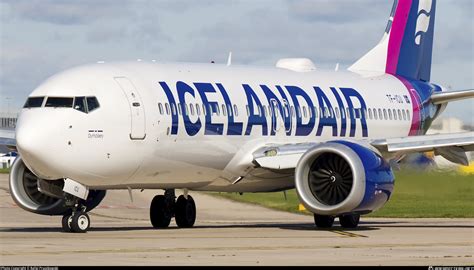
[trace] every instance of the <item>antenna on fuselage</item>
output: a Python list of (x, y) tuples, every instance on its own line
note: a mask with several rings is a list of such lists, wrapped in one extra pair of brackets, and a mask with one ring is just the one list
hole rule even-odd
[(227, 66), (231, 66), (232, 62), (232, 52), (229, 52), (229, 54), (227, 62)]

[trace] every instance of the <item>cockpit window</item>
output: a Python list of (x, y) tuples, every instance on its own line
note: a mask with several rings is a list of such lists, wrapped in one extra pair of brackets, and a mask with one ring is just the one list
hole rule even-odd
[(32, 97), (28, 98), (24, 106), (24, 108), (37, 108), (42, 106), (44, 99), (44, 97)]
[(72, 108), (73, 106), (73, 98), (61, 97), (48, 97), (45, 107), (65, 108)]
[(87, 113), (87, 109), (86, 98), (84, 97), (75, 97), (74, 104), (73, 108), (76, 110), (86, 113)]
[(87, 97), (87, 104), (88, 112), (90, 112), (100, 107), (99, 103), (96, 97)]

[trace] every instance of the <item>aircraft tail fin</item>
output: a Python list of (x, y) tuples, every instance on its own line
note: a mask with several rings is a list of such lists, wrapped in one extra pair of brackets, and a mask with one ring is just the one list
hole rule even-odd
[(426, 81), (430, 81), (434, 30), (436, 0), (395, 0), (388, 24), (384, 35), (380, 43), (349, 68), (349, 70), (357, 73), (378, 74), (386, 73), (401, 76), (412, 79)]

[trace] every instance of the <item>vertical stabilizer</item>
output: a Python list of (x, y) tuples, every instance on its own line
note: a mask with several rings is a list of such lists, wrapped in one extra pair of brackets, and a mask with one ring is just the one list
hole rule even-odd
[(349, 68), (350, 71), (370, 75), (376, 75), (386, 73), (401, 76), (412, 79), (426, 81), (430, 79), (435, 18), (436, 0), (395, 0), (386, 30), (382, 39), (379, 44)]

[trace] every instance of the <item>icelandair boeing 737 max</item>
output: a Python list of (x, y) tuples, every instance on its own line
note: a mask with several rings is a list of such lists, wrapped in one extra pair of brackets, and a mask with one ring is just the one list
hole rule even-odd
[[(433, 120), (442, 113), (448, 102), (474, 97), (474, 90), (452, 91), (430, 82), (436, 0), (397, 0), (394, 5), (382, 41), (346, 71), (318, 70), (309, 59), (282, 59), (273, 67), (268, 68), (232, 65), (206, 64), (139, 62), (117, 63), (101, 63), (73, 68), (51, 77), (30, 94), (20, 114), (15, 135), (2, 138), (2, 143), (17, 149), (20, 154), (12, 167), (9, 180), (12, 197), (19, 207), (37, 214), (62, 216), (62, 228), (69, 232), (86, 232), (91, 224), (87, 213), (99, 204), (109, 189), (162, 189), (165, 195), (157, 195), (151, 202), (150, 217), (153, 228), (167, 228), (174, 217), (178, 227), (192, 227), (196, 218), (196, 206), (188, 191), (253, 192), (272, 192), (295, 188), (302, 204), (313, 213), (316, 227), (330, 228), (337, 216), (343, 228), (357, 227), (361, 216), (378, 210), (390, 199), (394, 186), (393, 168), (407, 153), (432, 151), (455, 163), (468, 164), (465, 152), (474, 150), (474, 133), (425, 135)], [(174, 189), (182, 189), (184, 194), (176, 198)]]

